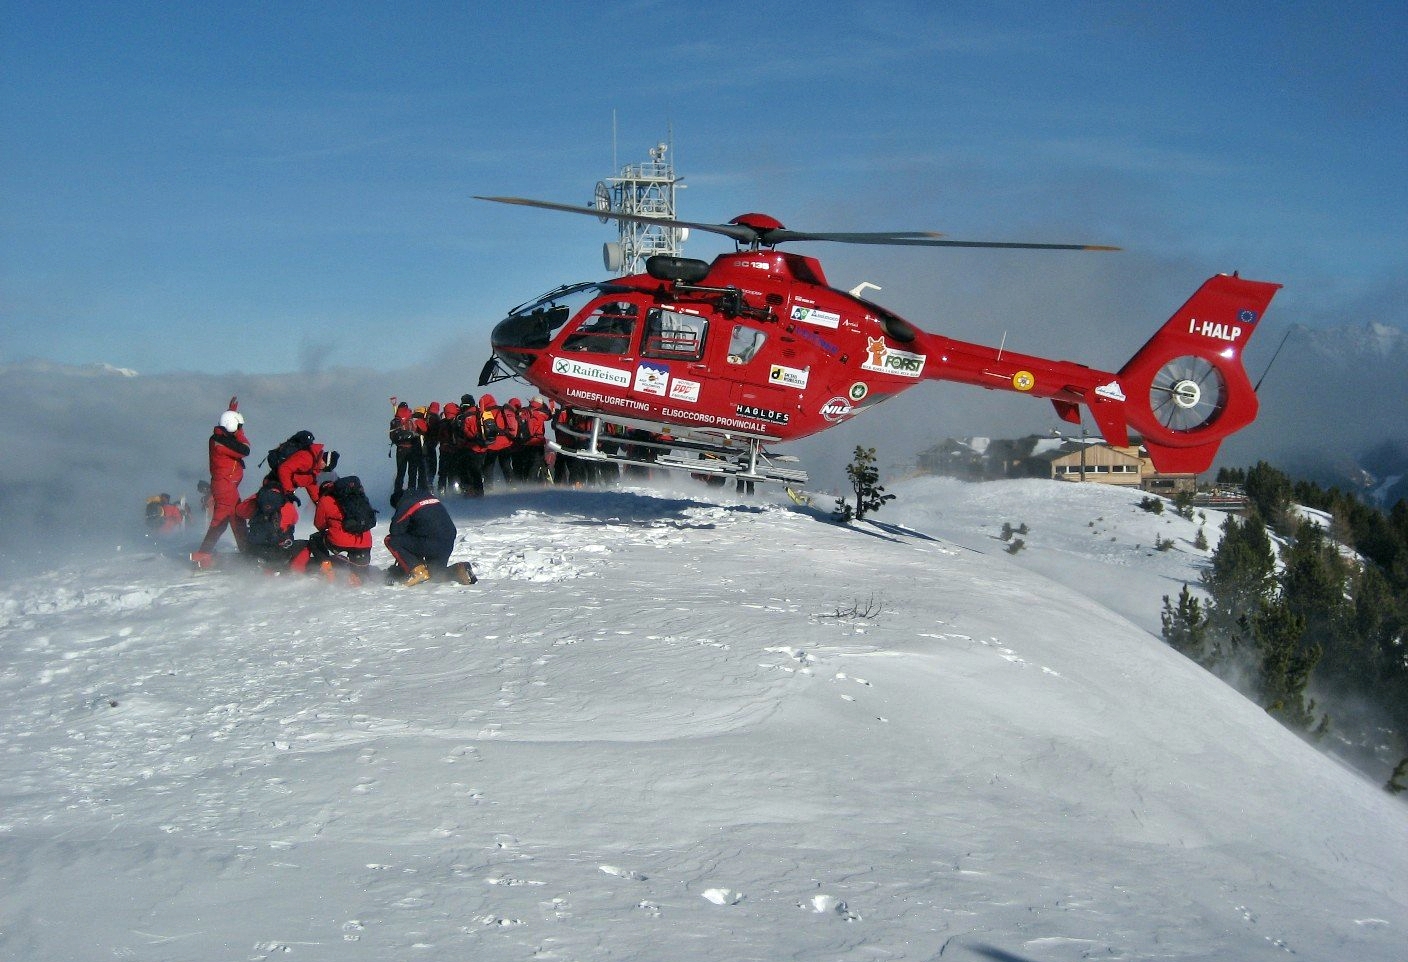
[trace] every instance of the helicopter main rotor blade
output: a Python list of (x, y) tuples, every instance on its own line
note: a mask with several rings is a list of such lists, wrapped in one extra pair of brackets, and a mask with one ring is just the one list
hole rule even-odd
[(751, 244), (759, 241), (759, 231), (743, 225), (702, 223), (615, 211), (603, 211), (591, 206), (579, 206), (514, 197), (484, 196), (475, 195), (474, 199), (580, 214), (638, 223), (703, 230), (727, 236), (741, 243)]
[(1103, 245), (972, 241), (942, 239), (940, 234), (922, 232), (896, 233), (820, 233), (800, 232), (783, 229), (768, 232), (766, 243), (773, 244), (785, 241), (833, 241), (855, 244), (875, 244), (897, 246), (920, 246), (999, 249), (1118, 251), (1119, 247)]
[(563, 204), (517, 197), (487, 196), (475, 195), (475, 199), (631, 222), (701, 230), (727, 236), (741, 244), (772, 247), (780, 243), (794, 241), (822, 241), (855, 244), (1003, 249), (1115, 251), (1121, 248), (1104, 245), (1062, 244), (947, 240), (937, 232), (803, 232), (780, 227), (762, 229), (739, 223), (722, 224), (687, 221), (616, 211), (604, 211), (592, 206)]
[[(1120, 251), (1121, 247), (1106, 245), (1068, 244), (1011, 242), (963, 241), (955, 240), (917, 240), (896, 240), (887, 243), (902, 245), (914, 245), (944, 247), (991, 249), (1056, 250), (1107, 251)], [(867, 243), (864, 241), (853, 241), (853, 243)]]

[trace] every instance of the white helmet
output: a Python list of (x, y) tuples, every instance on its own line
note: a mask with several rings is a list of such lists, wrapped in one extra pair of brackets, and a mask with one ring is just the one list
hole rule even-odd
[(224, 428), (227, 432), (234, 433), (243, 425), (245, 420), (242, 414), (236, 411), (227, 411), (220, 416), (219, 423), (220, 427)]

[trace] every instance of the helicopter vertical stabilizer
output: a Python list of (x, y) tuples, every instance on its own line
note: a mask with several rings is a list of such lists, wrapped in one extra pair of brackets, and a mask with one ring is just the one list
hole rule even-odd
[(1235, 275), (1217, 275), (1205, 282), (1118, 373), (1118, 383), (1125, 397), (1118, 405), (1100, 404), (1101, 398), (1090, 398), (1092, 413), (1109, 438), (1105, 423), (1119, 406), (1129, 426), (1140, 434), (1157, 468), (1164, 473), (1195, 473), (1209, 469), (1222, 439), (1255, 420), (1259, 404), (1243, 363), (1243, 351), (1280, 284), (1241, 279)]

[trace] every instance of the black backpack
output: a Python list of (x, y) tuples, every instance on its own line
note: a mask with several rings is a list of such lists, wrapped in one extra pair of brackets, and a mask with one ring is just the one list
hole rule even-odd
[(332, 484), (331, 495), (341, 510), (343, 517), (342, 527), (348, 534), (361, 534), (372, 530), (376, 523), (377, 511), (372, 507), (358, 476), (347, 476), (338, 479)]
[(514, 442), (521, 445), (529, 441), (531, 432), (527, 410), (520, 407), (515, 408), (511, 404), (502, 407), (506, 430)]
[(456, 419), (460, 435), (466, 443), (474, 444), (484, 441), (479, 407), (471, 406), (461, 410)]
[(313, 441), (313, 435), (306, 431), (300, 431), (282, 442), (276, 447), (269, 450), (266, 456), (266, 463), (271, 474), (276, 472), (281, 464), (298, 451), (309, 448)]
[(502, 433), (499, 421), (500, 417), (500, 408), (496, 406), (482, 408), (479, 418), (482, 440), (487, 445), (491, 444), (499, 438)]
[(285, 532), (282, 523), (282, 510), (290, 497), (275, 485), (264, 485), (255, 495), (255, 510), (253, 516), (249, 521), (247, 539), (250, 544), (259, 547), (272, 547), (279, 546), (291, 539), (292, 531)]

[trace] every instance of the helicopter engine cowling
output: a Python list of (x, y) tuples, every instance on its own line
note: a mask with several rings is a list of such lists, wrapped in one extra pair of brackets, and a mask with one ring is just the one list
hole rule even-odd
[(646, 258), (646, 273), (655, 279), (693, 284), (701, 283), (709, 273), (712, 264), (703, 260), (659, 254)]

